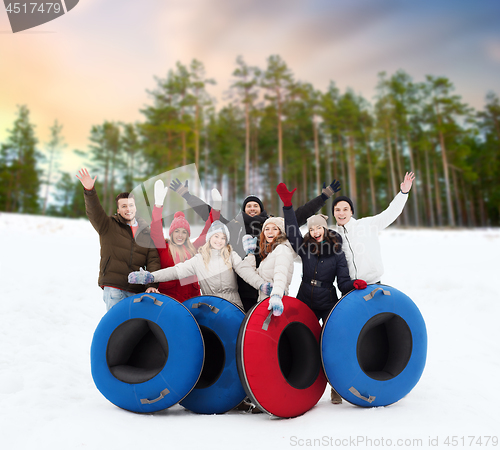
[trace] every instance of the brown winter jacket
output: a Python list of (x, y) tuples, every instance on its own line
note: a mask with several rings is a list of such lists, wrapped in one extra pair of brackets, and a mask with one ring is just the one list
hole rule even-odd
[(128, 284), (128, 274), (133, 271), (138, 271), (140, 267), (152, 272), (161, 269), (159, 256), (155, 246), (150, 236), (150, 229), (145, 221), (138, 218), (139, 227), (134, 238), (131, 228), (122, 217), (115, 213), (113, 216), (108, 216), (102, 207), (95, 189), (89, 190), (84, 190), (84, 194), (87, 215), (91, 223), (99, 235), (100, 243), (100, 267), (98, 283), (101, 288), (109, 286), (128, 291), (138, 293), (142, 292), (150, 286), (157, 287), (157, 283), (146, 285)]

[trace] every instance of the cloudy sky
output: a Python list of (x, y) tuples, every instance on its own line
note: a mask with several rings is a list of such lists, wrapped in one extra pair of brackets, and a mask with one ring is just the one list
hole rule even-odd
[(12, 33), (5, 8), (0, 2), (0, 143), (15, 119), (17, 105), (26, 104), (31, 112), (31, 118), (42, 144), (48, 140), (48, 129), (56, 119), (65, 126), (63, 132), (68, 145), (64, 169), (76, 171), (78, 162), (68, 157), (74, 148), (86, 149), (91, 125), (101, 123), (105, 120), (131, 122), (143, 120), (139, 110), (151, 100), (145, 90), (155, 88), (154, 76), (163, 77), (178, 61), (188, 64), (194, 57), (203, 62), (208, 76), (217, 80), (217, 85), (210, 88), (210, 93), (221, 101), (230, 84), (237, 56), (242, 55), (248, 64), (265, 68), (267, 56), (278, 53), (292, 70), (296, 79), (309, 82), (323, 91), (332, 79), (343, 92), (348, 86), (372, 101), (379, 71), (391, 74), (402, 68), (417, 81), (423, 81), (426, 74), (445, 76), (452, 81), (465, 102), (478, 109), (483, 107), (485, 94), (491, 89), (500, 95), (500, 0), (130, 0), (81, 0), (74, 9), (56, 20), (24, 32)]

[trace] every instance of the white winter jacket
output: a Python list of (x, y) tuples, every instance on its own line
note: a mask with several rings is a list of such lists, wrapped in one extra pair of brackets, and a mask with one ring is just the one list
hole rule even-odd
[(333, 228), (341, 235), (343, 240), (342, 247), (345, 254), (351, 279), (363, 279), (369, 284), (379, 282), (384, 272), (379, 241), (379, 232), (387, 227), (396, 220), (403, 210), (409, 195), (400, 192), (395, 197), (386, 210), (375, 216), (358, 219), (351, 218), (344, 226), (337, 226)]
[(200, 253), (186, 261), (178, 264), (172, 267), (159, 270), (152, 273), (156, 282), (170, 281), (176, 279), (182, 280), (193, 275), (197, 276), (203, 295), (212, 295), (221, 297), (244, 309), (238, 292), (238, 288), (235, 271), (237, 267), (241, 262), (241, 258), (235, 251), (231, 251), (230, 256), (233, 269), (228, 268), (220, 254), (219, 250), (211, 249), (211, 258), (207, 269)]
[[(278, 245), (260, 264), (257, 269), (255, 257), (252, 253), (246, 257), (237, 268), (238, 274), (249, 284), (259, 291), (258, 303), (259, 302), (273, 295), (283, 296), (288, 294), (288, 289), (292, 279), (294, 267), (294, 260), (297, 256), (290, 244), (288, 240)], [(267, 295), (259, 289), (262, 284), (268, 282), (273, 283), (273, 288), (271, 294)]]

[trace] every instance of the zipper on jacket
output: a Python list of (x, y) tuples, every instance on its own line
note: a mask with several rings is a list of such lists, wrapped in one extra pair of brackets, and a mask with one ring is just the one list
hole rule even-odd
[(355, 263), (354, 253), (352, 249), (351, 244), (348, 237), (348, 232), (344, 225), (342, 225), (342, 228), (344, 228), (345, 235), (352, 255), (352, 260), (355, 270), (355, 277), (357, 280), (357, 267)]

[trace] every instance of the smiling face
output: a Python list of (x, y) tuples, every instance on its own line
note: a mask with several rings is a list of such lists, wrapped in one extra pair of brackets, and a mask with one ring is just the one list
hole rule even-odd
[(245, 206), (245, 208), (244, 212), (250, 216), (252, 217), (258, 215), (262, 212), (260, 207), (258, 203), (253, 201), (249, 201)]
[(176, 228), (172, 234), (172, 235), (171, 239), (173, 243), (180, 246), (184, 244), (189, 235), (186, 229), (182, 228)]
[(134, 222), (136, 211), (135, 200), (132, 198), (125, 198), (117, 200), (117, 212), (127, 223), (131, 224)]
[(281, 231), (278, 226), (272, 223), (270, 223), (265, 226), (263, 232), (267, 243), (271, 243), (274, 239), (274, 238), (280, 234), (281, 234)]
[(216, 250), (220, 250), (226, 245), (227, 241), (226, 235), (223, 233), (216, 233), (210, 238), (209, 242), (211, 247), (212, 248)]
[(352, 216), (352, 211), (350, 205), (345, 201), (340, 201), (335, 205), (334, 210), (334, 216), (338, 225), (341, 226), (347, 224)]
[(321, 242), (324, 239), (325, 229), (323, 226), (319, 225), (315, 225), (310, 228), (309, 229), (310, 236), (314, 238), (317, 242)]

